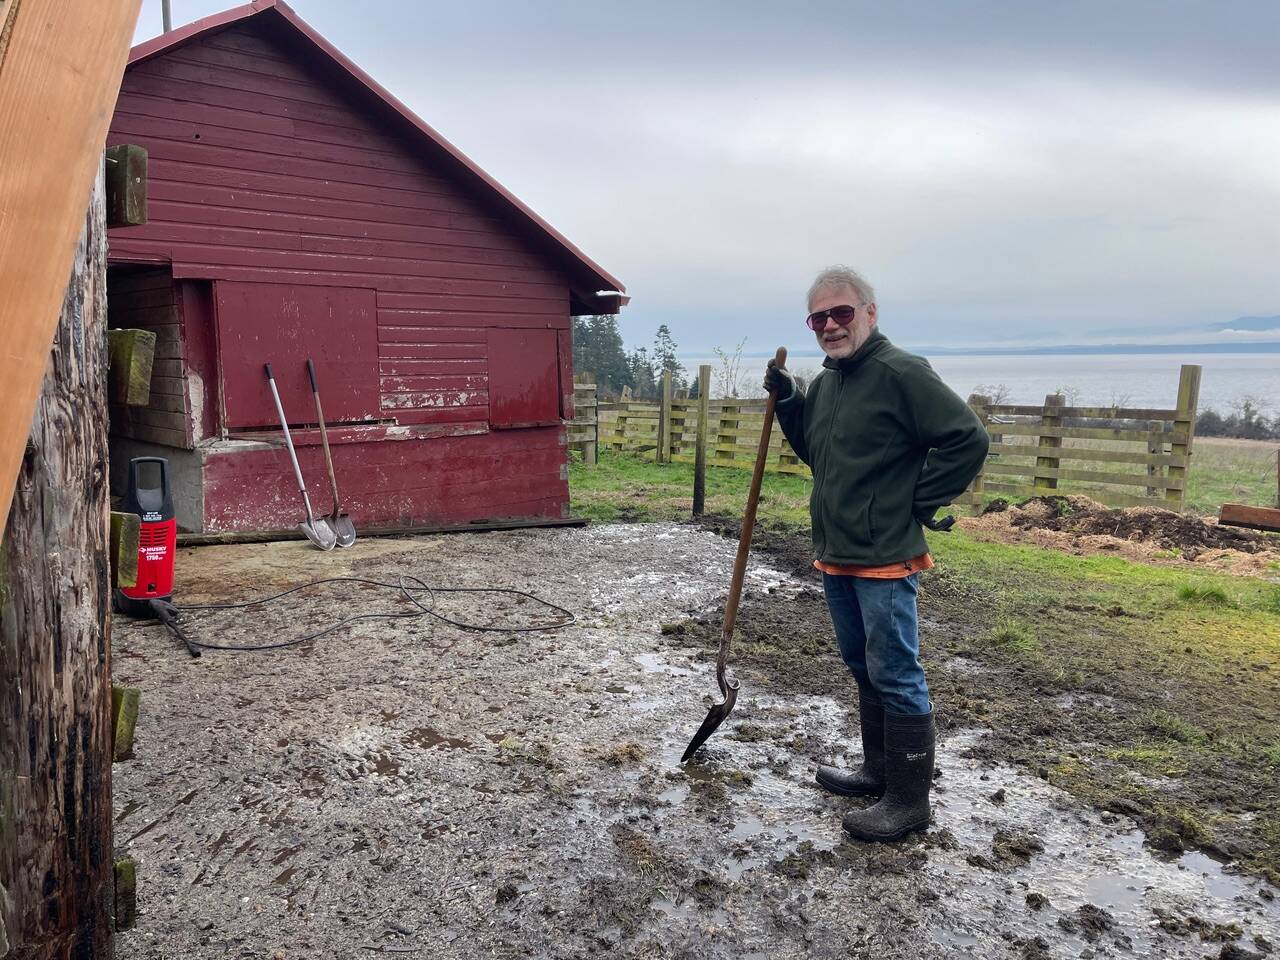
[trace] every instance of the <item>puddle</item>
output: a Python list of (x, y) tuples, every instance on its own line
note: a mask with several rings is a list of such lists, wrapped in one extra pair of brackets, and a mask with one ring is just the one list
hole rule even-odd
[(975, 660), (965, 657), (952, 657), (944, 662), (943, 666), (947, 671), (963, 675), (974, 675), (989, 672), (990, 668)]
[[(1175, 860), (1165, 860), (1143, 846), (1144, 834), (1125, 818), (1110, 826), (1057, 789), (1006, 766), (985, 767), (961, 756), (983, 735), (978, 730), (952, 733), (939, 750), (942, 790), (935, 794), (933, 830), (949, 829), (961, 846), (958, 850), (933, 850), (928, 866), (943, 893), (941, 903), (953, 918), (989, 916), (998, 927), (1021, 937), (1043, 936), (1050, 944), (1066, 942), (1079, 949), (1096, 949), (1100, 943), (1138, 957), (1198, 958), (1205, 955), (1197, 937), (1175, 942), (1156, 933), (1157, 909), (1177, 917), (1195, 917), (1213, 924), (1239, 924), (1246, 940), (1257, 933), (1275, 942), (1280, 933), (1280, 905), (1262, 900), (1258, 882), (1224, 873), (1222, 865), (1201, 853), (1188, 853)], [(1044, 845), (1027, 863), (1006, 862), (993, 869), (974, 868), (967, 858), (976, 852), (992, 859), (996, 830), (1025, 832)], [(1079, 909), (1087, 905), (1104, 908), (1115, 924), (1091, 947), (1081, 938), (1063, 935), (1058, 919), (1070, 926)], [(1029, 891), (1048, 897), (1048, 905), (1039, 912), (1028, 910), (1024, 899)], [(975, 933), (985, 949), (995, 949), (999, 941), (991, 933)], [(1003, 803), (996, 805), (989, 797), (1002, 789)]]
[(464, 739), (447, 736), (430, 727), (415, 727), (402, 737), (404, 743), (424, 749), (430, 749), (440, 747), (448, 750), (469, 749), (470, 743)]
[(665, 674), (673, 676), (689, 676), (693, 674), (692, 670), (669, 663), (662, 653), (643, 653), (633, 655), (632, 659), (638, 663), (646, 674)]

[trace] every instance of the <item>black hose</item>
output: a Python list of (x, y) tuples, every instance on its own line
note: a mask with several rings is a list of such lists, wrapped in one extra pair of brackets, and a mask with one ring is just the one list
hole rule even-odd
[[(509, 588), (432, 587), (413, 576), (401, 575), (395, 583), (356, 577), (338, 577), (321, 579), (287, 589), (271, 596), (246, 601), (214, 604), (196, 604), (180, 607), (152, 602), (162, 623), (184, 642), (193, 656), (199, 656), (199, 649), (206, 649), (248, 652), (287, 648), (319, 639), (358, 621), (369, 620), (415, 619), (425, 615), (468, 631), (504, 633), (529, 633), (561, 629), (574, 623), (576, 618), (572, 612), (529, 593)], [(356, 614), (309, 635), (262, 645), (217, 644), (190, 638), (178, 626), (177, 617), (184, 611), (244, 609), (268, 604), (310, 587), (339, 582), (357, 583), (397, 590), (418, 609), (412, 611)], [(550, 623), (533, 625), (477, 624), (453, 619), (433, 609), (437, 595), (453, 593), (505, 594), (524, 598), (562, 615), (561, 619)], [(428, 593), (430, 606), (426, 605), (415, 594)]]

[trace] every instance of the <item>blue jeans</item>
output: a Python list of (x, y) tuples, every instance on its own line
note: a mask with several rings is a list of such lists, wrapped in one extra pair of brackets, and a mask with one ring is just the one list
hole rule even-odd
[(931, 706), (925, 675), (919, 660), (917, 617), (918, 576), (914, 574), (904, 578), (876, 579), (823, 573), (824, 590), (841, 655), (861, 689), (878, 695), (887, 712), (908, 715), (922, 715), (930, 712)]

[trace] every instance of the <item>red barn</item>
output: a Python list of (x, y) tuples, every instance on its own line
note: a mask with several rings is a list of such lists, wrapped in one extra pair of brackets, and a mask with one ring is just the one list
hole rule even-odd
[(149, 151), (148, 223), (111, 232), (108, 295), (111, 326), (155, 330), (158, 344), (149, 407), (112, 408), (112, 476), (118, 489), (128, 458), (146, 454), (170, 458), (181, 527), (198, 532), (289, 528), (301, 509), (262, 365), (272, 362), (310, 491), (319, 512), (328, 511), (327, 479), (304, 361), (315, 358), (342, 499), (358, 525), (385, 526), (564, 516), (568, 503), (564, 419), (572, 416), (570, 316), (617, 312), (626, 300), (620, 284), (342, 55), (279, 0), (258, 0), (153, 39), (132, 50), (107, 143), (141, 145)]

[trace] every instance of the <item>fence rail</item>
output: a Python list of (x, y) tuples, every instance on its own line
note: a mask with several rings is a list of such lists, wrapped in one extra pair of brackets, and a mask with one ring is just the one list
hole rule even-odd
[[(969, 403), (985, 425), (992, 440), (991, 451), (982, 471), (955, 503), (979, 509), (992, 494), (1027, 497), (1058, 491), (1059, 481), (1090, 485), (1087, 495), (1112, 506), (1154, 505), (1182, 510), (1191, 460), (1201, 367), (1185, 364), (1180, 370), (1176, 406), (1169, 408), (1066, 406), (1061, 395), (1047, 395), (1044, 405), (996, 404), (983, 396), (970, 396)], [(599, 449), (653, 454), (658, 462), (696, 462), (699, 426), (699, 401), (672, 397), (668, 379), (658, 401), (597, 401), (593, 375), (580, 373), (575, 384), (576, 417), (569, 425), (569, 445), (583, 451), (586, 462), (596, 462)], [(750, 468), (754, 462), (766, 401), (728, 399), (705, 402), (706, 464)], [(777, 430), (770, 441), (767, 471), (806, 475), (810, 472)]]

